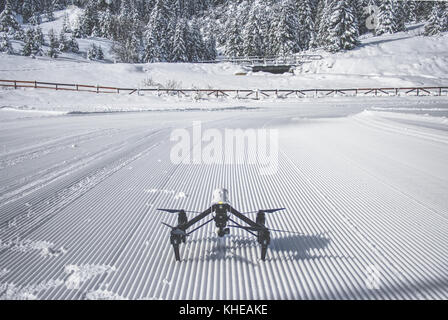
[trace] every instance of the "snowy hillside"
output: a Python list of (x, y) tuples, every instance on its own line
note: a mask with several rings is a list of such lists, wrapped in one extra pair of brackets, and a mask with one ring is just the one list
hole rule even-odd
[[(409, 31), (388, 35), (364, 37), (359, 48), (342, 53), (330, 54), (322, 51), (314, 52), (322, 55), (323, 59), (302, 65), (295, 70), (294, 74), (276, 75), (262, 72), (258, 73), (248, 72), (239, 66), (228, 63), (209, 64), (187, 63), (162, 63), (130, 64), (89, 61), (85, 58), (85, 51), (93, 43), (103, 46), (105, 54), (110, 57), (110, 53), (105, 49), (110, 47), (110, 41), (95, 38), (79, 40), (81, 54), (64, 54), (57, 58), (39, 57), (33, 58), (0, 53), (0, 79), (9, 79), (71, 83), (138, 88), (142, 88), (158, 86), (162, 87), (240, 89), (292, 89), (325, 88), (394, 87), (419, 86), (438, 86), (448, 83), (448, 33), (433, 37), (422, 36), (423, 25), (412, 26)], [(159, 103), (171, 105), (186, 102), (191, 104), (196, 102), (190, 100), (171, 98), (164, 98), (120, 95), (94, 96), (84, 93), (53, 92), (45, 90), (22, 89), (16, 90), (7, 89), (0, 90), (1, 106), (50, 110), (89, 111), (96, 111), (120, 108), (159, 108)], [(42, 24), (44, 32), (61, 24), (65, 12), (56, 12), (56, 21)], [(234, 101), (226, 101), (231, 104), (239, 104)], [(63, 100), (69, 102), (62, 105)], [(238, 75), (242, 72), (247, 75)]]

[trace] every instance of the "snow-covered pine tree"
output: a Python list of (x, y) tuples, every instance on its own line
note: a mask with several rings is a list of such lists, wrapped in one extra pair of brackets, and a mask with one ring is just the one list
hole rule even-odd
[(100, 44), (97, 48), (96, 55), (96, 59), (99, 60), (104, 60), (104, 54), (101, 46)]
[(316, 27), (317, 31), (315, 40), (312, 44), (313, 47), (324, 47), (328, 45), (329, 33), (329, 27), (331, 14), (332, 2), (335, 0), (320, 0), (317, 8)]
[(120, 7), (120, 12), (117, 18), (118, 24), (118, 29), (117, 27), (115, 38), (120, 40), (124, 40), (133, 32), (134, 24), (134, 11), (133, 2), (129, 1), (122, 1)]
[(187, 24), (184, 19), (179, 19), (176, 26), (173, 39), (173, 49), (172, 54), (169, 61), (176, 62), (187, 62), (189, 59), (188, 55), (185, 41), (187, 38), (187, 30), (186, 26)]
[(394, 0), (383, 0), (379, 7), (378, 22), (378, 26), (375, 32), (378, 35), (385, 34), (383, 33), (390, 34), (397, 32), (399, 26), (397, 26), (397, 18), (396, 16), (397, 12)]
[(417, 9), (418, 7), (416, 1), (406, 1), (404, 5), (404, 10), (406, 14), (406, 22), (411, 23), (416, 23), (417, 21)]
[(174, 13), (177, 18), (181, 18), (185, 17), (186, 12), (185, 11), (185, 5), (184, 0), (174, 0), (173, 3), (172, 9)]
[(187, 34), (187, 43), (186, 41), (188, 60), (190, 62), (197, 62), (203, 60), (206, 54), (205, 44), (204, 43), (201, 32), (197, 23), (196, 19), (194, 19), (190, 22)]
[(395, 1), (394, 6), (396, 20), (396, 24), (397, 28), (396, 32), (402, 31), (406, 31), (406, 26), (408, 12), (407, 14), (406, 10), (406, 6), (405, 8), (406, 3), (402, 1)]
[(29, 20), (33, 15), (34, 11), (33, 0), (23, 0), (23, 2), (21, 8), (21, 13), (24, 20), (24, 22), (29, 22)]
[(264, 53), (264, 46), (260, 28), (261, 24), (259, 18), (259, 7), (258, 2), (251, 8), (249, 15), (249, 17), (246, 23), (242, 34), (243, 48), (243, 56), (262, 56)]
[(70, 46), (69, 42), (66, 37), (64, 29), (62, 28), (60, 33), (59, 36), (59, 51), (62, 52), (67, 52), (70, 50)]
[(237, 57), (242, 55), (243, 49), (243, 41), (241, 36), (239, 23), (235, 17), (230, 17), (230, 21), (228, 27), (227, 31), (226, 29), (227, 39), (225, 45), (225, 54), (230, 57)]
[(41, 5), (43, 6), (43, 10), (44, 16), (47, 22), (50, 22), (55, 20), (54, 15), (54, 4), (53, 0), (42, 0), (42, 1)]
[(99, 12), (105, 12), (107, 8), (109, 8), (112, 1), (106, 0), (97, 0), (97, 5), (96, 5)]
[(71, 31), (70, 23), (68, 14), (66, 13), (65, 13), (63, 18), (63, 22), (62, 27), (63, 32), (68, 33), (72, 32)]
[(14, 54), (14, 51), (10, 41), (7, 34), (4, 32), (0, 32), (0, 52), (4, 52), (8, 54)]
[(366, 23), (372, 13), (368, 10), (370, 6), (375, 4), (374, 0), (354, 0), (352, 1), (353, 7), (353, 12), (358, 22), (359, 35), (363, 34), (367, 34), (370, 30), (368, 28)]
[(41, 48), (45, 43), (44, 36), (42, 30), (39, 26), (37, 26), (34, 32), (34, 36), (36, 45), (37, 45)]
[(259, 18), (260, 25), (259, 28), (263, 43), (263, 56), (268, 56), (271, 51), (271, 44), (269, 40), (269, 36), (270, 28), (271, 27), (274, 14), (273, 13), (274, 10), (272, 6), (269, 2), (260, 2), (260, 8), (258, 13), (260, 17)]
[(443, 10), (442, 14), (444, 17), (444, 21), (443, 25), (444, 25), (443, 31), (448, 31), (448, 4), (446, 3), (444, 3), (443, 6)]
[(29, 20), (30, 23), (34, 26), (40, 25), (42, 22), (41, 14), (37, 11), (33, 11), (33, 13), (30, 19)]
[(314, 28), (315, 30), (315, 24), (313, 19), (312, 6), (311, 0), (305, 0), (301, 1), (297, 1), (296, 6), (298, 10), (298, 39), (299, 45), (303, 50), (307, 50), (314, 41), (315, 37)]
[(216, 41), (214, 36), (212, 35), (210, 35), (206, 40), (205, 38), (206, 50), (206, 55), (205, 60), (211, 61), (215, 60), (218, 54), (217, 52), (216, 45)]
[(145, 40), (146, 44), (144, 52), (144, 58), (145, 62), (168, 61), (171, 51), (171, 44), (172, 40), (169, 36), (168, 29), (172, 16), (168, 9), (167, 0), (158, 0), (151, 12), (145, 33)]
[(331, 52), (336, 52), (342, 50), (349, 50), (354, 48), (358, 43), (359, 29), (358, 22), (355, 15), (352, 0), (339, 0), (334, 3), (333, 13), (330, 19), (329, 30), (329, 42), (325, 49)]
[(57, 38), (55, 34), (53, 29), (50, 29), (48, 33), (49, 45), (49, 50), (47, 51), (47, 55), (52, 58), (57, 58), (59, 54), (59, 43)]
[(81, 32), (81, 36), (90, 36), (92, 35), (95, 28), (98, 29), (99, 27), (98, 11), (96, 5), (96, 1), (94, 0), (89, 0), (86, 6), (83, 14), (79, 21), (80, 23), (79, 27)]
[(3, 11), (1, 12), (0, 17), (0, 32), (6, 32), (10, 34), (10, 35), (14, 35), (17, 31), (21, 29), (20, 25), (16, 19), (12, 9), (11, 0), (6, 0), (5, 7)]
[(33, 54), (33, 50), (36, 45), (35, 44), (35, 33), (33, 28), (29, 28), (25, 31), (24, 44), (24, 45), (22, 49), (22, 55), (25, 56), (30, 56)]
[(78, 53), (79, 51), (79, 46), (77, 41), (74, 35), (72, 33), (69, 42), (69, 51), (74, 53)]
[(446, 17), (444, 14), (444, 7), (442, 3), (435, 3), (432, 10), (427, 23), (425, 27), (424, 35), (430, 36), (439, 35), (441, 32), (446, 31)]
[(213, 20), (208, 23), (209, 32), (215, 34), (217, 45), (221, 46), (225, 46), (228, 39), (228, 30), (230, 30), (231, 23), (233, 23), (233, 14), (235, 10), (233, 6), (235, 4), (231, 3), (226, 7), (227, 11), (222, 12), (222, 15), (219, 16), (219, 13), (214, 12)]
[(125, 40), (120, 40), (114, 41), (113, 45), (111, 50), (116, 60), (120, 62), (129, 63), (136, 63), (141, 61), (140, 57), (140, 53), (138, 40), (134, 37), (131, 37)]
[(22, 55), (27, 56), (33, 55), (34, 56), (43, 54), (42, 50), (43, 40), (43, 36), (42, 31), (39, 27), (36, 29), (30, 28), (26, 30), (26, 32), (24, 38), (24, 45), (22, 49)]
[(88, 60), (92, 60), (91, 61), (96, 59), (97, 51), (97, 46), (93, 42), (87, 51), (86, 56)]
[(416, 13), (418, 22), (425, 21), (429, 20), (429, 18), (432, 12), (434, 4), (437, 2), (433, 1), (416, 1), (417, 8)]
[(101, 36), (104, 37), (111, 39), (115, 39), (116, 37), (116, 26), (115, 19), (109, 7), (107, 7), (106, 11), (100, 13), (99, 18), (99, 28)]
[(290, 55), (301, 50), (297, 38), (298, 23), (296, 14), (297, 10), (292, 0), (283, 0), (280, 4), (280, 9), (275, 14), (271, 28), (270, 39), (272, 46), (272, 53), (276, 55), (285, 56)]
[(85, 37), (85, 35), (81, 27), (81, 22), (82, 16), (77, 16), (75, 19), (75, 20), (72, 27), (72, 33), (76, 38), (80, 38)]
[(166, 35), (165, 35), (169, 41), (166, 45), (168, 54), (166, 61), (171, 63), (171, 58), (173, 50), (174, 41), (173, 41), (175, 34), (177, 23), (177, 19), (178, 19), (175, 15), (173, 8), (173, 3), (168, 4), (168, 6), (170, 14), (170, 16), (168, 20), (168, 27), (166, 31)]
[[(159, 44), (153, 32), (148, 32), (148, 29), (145, 35), (145, 46), (143, 54), (143, 61), (146, 62), (158, 62), (160, 58), (160, 53)], [(117, 43), (116, 46), (116, 51), (119, 52), (119, 47)], [(123, 59), (123, 55), (118, 54), (119, 58)]]

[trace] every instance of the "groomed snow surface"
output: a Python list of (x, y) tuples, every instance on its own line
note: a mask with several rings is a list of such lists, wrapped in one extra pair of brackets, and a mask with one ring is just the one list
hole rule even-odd
[[(0, 110), (0, 297), (6, 299), (448, 299), (448, 175), (448, 102), (442, 96), (438, 102), (421, 99), (400, 104), (399, 98), (366, 103), (348, 99), (341, 103), (286, 104), (247, 110), (118, 113), (114, 114), (64, 115)], [(260, 175), (260, 164), (172, 164), (169, 154), (175, 142), (169, 140), (172, 129), (191, 128), (193, 121), (202, 121), (203, 130), (232, 128), (277, 129), (279, 133), (278, 171), (271, 175)], [(261, 208), (286, 207), (287, 210), (266, 216), (270, 228), (294, 230), (300, 234), (273, 233), (266, 262), (260, 260), (260, 249), (254, 237), (240, 229), (232, 229), (230, 236), (220, 241), (211, 223), (193, 234), (181, 248), (181, 262), (176, 262), (169, 240), (169, 231), (161, 222), (176, 224), (177, 215), (155, 211), (159, 207), (202, 210), (210, 206), (211, 192), (217, 187), (229, 188), (232, 205), (241, 211), (252, 211)], [(249, 145), (247, 152), (255, 152), (256, 145)]]
[[(260, 101), (214, 98), (197, 100), (165, 96), (83, 93), (28, 89), (0, 89), (0, 299), (448, 299), (448, 97), (386, 97), (264, 100)], [(56, 60), (0, 54), (0, 79), (33, 80), (139, 88), (155, 82), (165, 85), (174, 81), (183, 88), (276, 89), (434, 86), (447, 85), (448, 47), (447, 34), (436, 37), (419, 36), (423, 26), (417, 25), (406, 32), (378, 37), (366, 37), (358, 49), (333, 55), (323, 53), (324, 59), (304, 65), (293, 74), (277, 75), (253, 72), (241, 77), (241, 67), (229, 64), (112, 64), (107, 51), (108, 41), (94, 38), (80, 40), (81, 55), (62, 55)], [(278, 170), (269, 175), (260, 175), (261, 164), (174, 164), (169, 157), (175, 143), (169, 139), (173, 130), (183, 128), (190, 131), (194, 121), (201, 121), (204, 129), (277, 129), (279, 134)], [(268, 227), (294, 231), (298, 234), (274, 233), (265, 263), (260, 260), (260, 249), (254, 237), (240, 229), (232, 229), (229, 237), (219, 240), (212, 223), (192, 234), (181, 248), (181, 262), (176, 262), (169, 240), (169, 230), (160, 223), (176, 224), (176, 215), (160, 212), (156, 208), (181, 208), (200, 211), (209, 207), (213, 190), (218, 187), (229, 188), (231, 204), (240, 211), (284, 207), (288, 210), (266, 215)], [(101, 42), (109, 62), (89, 62), (82, 56), (91, 43)], [(55, 22), (42, 25), (45, 34), (52, 26), (58, 33), (64, 12), (59, 12)], [(246, 153), (254, 155), (258, 144), (248, 144)], [(191, 156), (193, 146), (200, 143), (196, 138), (185, 156)], [(68, 12), (71, 18), (80, 13), (74, 10)]]

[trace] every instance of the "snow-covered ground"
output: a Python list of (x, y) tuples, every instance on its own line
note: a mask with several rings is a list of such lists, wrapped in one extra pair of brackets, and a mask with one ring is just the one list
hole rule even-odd
[[(304, 299), (447, 298), (448, 236), (448, 141), (447, 104), (407, 103), (405, 111), (384, 103), (367, 108), (353, 101), (345, 104), (321, 103), (298, 106), (284, 104), (259, 109), (210, 112), (153, 112), (77, 115), (47, 115), (2, 118), (0, 129), (0, 297), (10, 299)], [(206, 128), (267, 128), (279, 130), (279, 146), (278, 171), (272, 175), (261, 175), (257, 164), (173, 164), (170, 160), (170, 151), (174, 144), (169, 139), (172, 129), (189, 127), (199, 119)], [(182, 263), (176, 262), (169, 241), (169, 230), (160, 222), (175, 223), (176, 216), (156, 211), (158, 207), (200, 210), (210, 205), (212, 189), (222, 185), (230, 190), (232, 204), (244, 212), (263, 207), (287, 207), (286, 211), (267, 216), (271, 228), (294, 230), (301, 234), (274, 234), (266, 262), (260, 261), (257, 241), (242, 230), (232, 230), (231, 235), (220, 242), (211, 224), (194, 233), (181, 248)], [(248, 145), (248, 152), (254, 152), (255, 145)]]
[[(448, 97), (332, 97), (321, 99), (249, 100), (215, 99), (196, 101), (173, 97), (80, 93), (27, 89), (0, 89), (0, 299), (402, 299), (448, 299)], [(252, 88), (331, 88), (379, 86), (447, 85), (448, 47), (447, 35), (429, 38), (419, 36), (420, 25), (407, 32), (379, 37), (366, 37), (359, 49), (335, 55), (324, 54), (324, 59), (305, 65), (294, 74), (278, 75), (249, 73), (244, 76), (236, 75), (242, 68), (229, 64), (121, 64), (89, 62), (81, 55), (64, 55), (54, 61), (41, 56), (36, 59), (0, 54), (0, 79), (32, 80), (134, 87), (144, 87), (150, 80), (164, 85), (173, 80), (183, 87)], [(275, 171), (268, 175), (260, 175), (261, 163), (173, 164), (171, 133), (178, 128), (190, 129), (195, 121), (201, 121), (203, 129), (214, 129), (221, 133), (230, 128), (278, 130), (279, 151)], [(260, 249), (254, 237), (240, 229), (232, 229), (230, 237), (218, 240), (212, 223), (191, 235), (181, 249), (181, 262), (176, 262), (169, 240), (169, 231), (161, 222), (175, 224), (177, 216), (157, 211), (159, 207), (201, 210), (210, 206), (211, 192), (217, 187), (229, 188), (231, 204), (241, 211), (284, 206), (287, 210), (266, 216), (270, 228), (296, 230), (295, 234), (274, 233), (266, 261), (260, 261)], [(61, 23), (62, 11), (56, 21), (43, 26), (45, 32)], [(81, 44), (82, 51), (92, 43), (102, 39), (84, 39)], [(246, 144), (247, 154), (256, 154), (257, 144)], [(199, 140), (193, 140), (186, 156), (192, 155)], [(70, 18), (80, 13), (73, 9)]]

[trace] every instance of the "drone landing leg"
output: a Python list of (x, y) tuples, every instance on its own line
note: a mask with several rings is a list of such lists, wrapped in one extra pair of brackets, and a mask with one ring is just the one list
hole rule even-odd
[(173, 245), (173, 248), (175, 253), (175, 257), (176, 261), (180, 261), (180, 258), (179, 245)]
[(270, 242), (270, 232), (266, 229), (258, 232), (258, 241), (260, 244), (262, 249), (261, 252), (261, 257), (262, 261), (265, 261), (267, 250), (268, 246)]
[(268, 247), (266, 246), (262, 246), (261, 254), (261, 258), (264, 262), (265, 261), (267, 250)]

